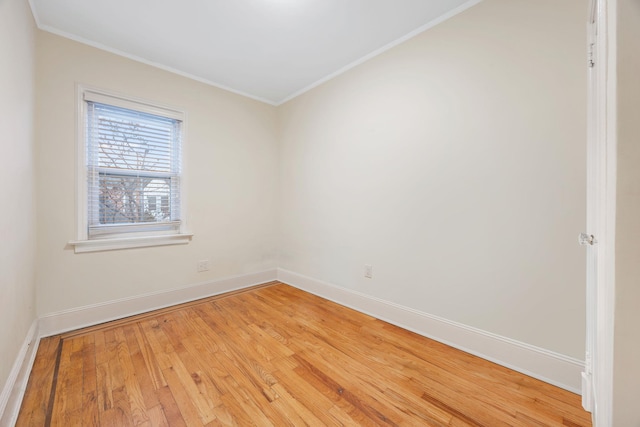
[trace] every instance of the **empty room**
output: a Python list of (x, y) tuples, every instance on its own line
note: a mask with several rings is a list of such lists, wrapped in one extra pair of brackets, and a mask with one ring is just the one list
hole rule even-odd
[(281, 426), (285, 425), (546, 426), (640, 427), (640, 225), (640, 3), (636, 0), (239, 0), (136, 1), (0, 0), (0, 175), (2, 186), (0, 265), (0, 426)]

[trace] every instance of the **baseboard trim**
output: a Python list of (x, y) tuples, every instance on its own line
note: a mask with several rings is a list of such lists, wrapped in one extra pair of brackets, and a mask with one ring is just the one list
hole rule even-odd
[(29, 376), (32, 368), (39, 343), (38, 334), (38, 321), (36, 318), (33, 322), (17, 355), (14, 363), (0, 396), (0, 426), (13, 426), (17, 419), (21, 404), (26, 388)]
[(275, 280), (277, 276), (277, 269), (272, 269), (259, 272), (229, 277), (182, 287), (99, 303), (48, 314), (39, 318), (39, 338), (45, 337), (131, 316), (163, 308), (253, 286)]
[(277, 277), (279, 281), (388, 322), (416, 333), (546, 382), (577, 394), (581, 394), (581, 374), (584, 369), (584, 363), (579, 360), (541, 348), (426, 313), (308, 277), (283, 269), (278, 269)]

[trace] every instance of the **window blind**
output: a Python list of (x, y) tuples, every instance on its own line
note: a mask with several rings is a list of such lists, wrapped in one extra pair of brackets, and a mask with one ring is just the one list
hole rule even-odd
[(180, 223), (181, 131), (182, 122), (175, 118), (88, 100), (86, 104), (86, 148), (88, 191), (88, 238), (102, 238), (125, 233), (138, 233), (179, 232)]

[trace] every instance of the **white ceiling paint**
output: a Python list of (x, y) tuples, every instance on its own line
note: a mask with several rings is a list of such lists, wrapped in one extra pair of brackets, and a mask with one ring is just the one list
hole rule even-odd
[(275, 105), (286, 101), (479, 2), (479, 0), (148, 0), (29, 0), (39, 28), (228, 90)]

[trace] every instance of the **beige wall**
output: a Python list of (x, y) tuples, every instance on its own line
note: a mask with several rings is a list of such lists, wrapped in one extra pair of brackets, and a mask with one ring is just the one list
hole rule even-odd
[(0, 389), (4, 386), (19, 350), (35, 317), (34, 274), (35, 252), (35, 192), (33, 118), (34, 103), (35, 27), (26, 0), (0, 0), (0, 184), (0, 237)]
[[(224, 277), (266, 270), (276, 266), (275, 238), (277, 182), (277, 151), (274, 107), (242, 97), (124, 58), (44, 32), (39, 32), (37, 42), (38, 73), (37, 80), (38, 209), (38, 315), (197, 283)], [(191, 244), (82, 254), (75, 254), (66, 242), (76, 239), (75, 211), (76, 105), (75, 88), (76, 82), (184, 109), (187, 113), (187, 132), (184, 153), (188, 229), (195, 235)], [(210, 259), (211, 271), (197, 274), (197, 260)]]
[(618, 49), (617, 53), (618, 117), (617, 211), (616, 224), (616, 308), (614, 346), (614, 426), (640, 427), (640, 408), (638, 404), (640, 393), (640, 248), (639, 244), (640, 240), (640, 2), (636, 0), (618, 0)]
[[(286, 104), (278, 109), (281, 138), (281, 165), (280, 266), (285, 269), (583, 360), (585, 329), (585, 252), (576, 244), (576, 236), (585, 226), (586, 70), (584, 66), (586, 3), (579, 0), (562, 1), (488, 0)], [(363, 279), (363, 264), (373, 264), (373, 279)]]

